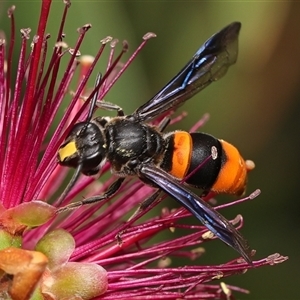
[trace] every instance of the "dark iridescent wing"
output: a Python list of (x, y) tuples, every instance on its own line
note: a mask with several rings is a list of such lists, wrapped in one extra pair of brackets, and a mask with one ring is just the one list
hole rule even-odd
[(201, 198), (186, 188), (186, 187), (175, 180), (166, 172), (154, 166), (147, 166), (147, 165), (140, 168), (141, 175), (157, 185), (161, 189), (176, 200), (189, 211), (205, 226), (216, 236), (225, 243), (233, 248), (250, 264), (252, 264), (250, 256), (250, 250), (247, 242), (236, 228), (224, 217)]
[(133, 113), (134, 118), (140, 121), (149, 120), (170, 109), (178, 106), (182, 103), (207, 86), (212, 82), (217, 80), (224, 76), (230, 66), (236, 62), (238, 53), (238, 37), (241, 26), (240, 22), (234, 22), (226, 27), (206, 41), (182, 70), (160, 91), (152, 98)]

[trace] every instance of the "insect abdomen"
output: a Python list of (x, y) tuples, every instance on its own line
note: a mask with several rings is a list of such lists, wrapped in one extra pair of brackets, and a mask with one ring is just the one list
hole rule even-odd
[(177, 131), (168, 135), (166, 139), (168, 145), (161, 168), (180, 180), (184, 180), (188, 184), (202, 189), (206, 192), (210, 190), (217, 193), (222, 193), (240, 195), (244, 192), (247, 179), (247, 175), (248, 169), (244, 160), (237, 149), (232, 145), (222, 140), (219, 140), (212, 136), (204, 133), (190, 133), (182, 131)]

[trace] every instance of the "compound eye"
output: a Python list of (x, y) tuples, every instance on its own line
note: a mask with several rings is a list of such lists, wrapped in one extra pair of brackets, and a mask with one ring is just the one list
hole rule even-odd
[(100, 170), (100, 165), (98, 166), (97, 167), (93, 169), (83, 170), (82, 173), (87, 176), (92, 176), (97, 174)]

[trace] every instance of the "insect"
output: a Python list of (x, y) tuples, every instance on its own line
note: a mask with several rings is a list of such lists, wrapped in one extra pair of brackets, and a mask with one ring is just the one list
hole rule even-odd
[[(235, 249), (251, 265), (250, 250), (246, 241), (234, 226), (201, 198), (189, 190), (189, 186), (200, 188), (205, 192), (211, 191), (239, 195), (243, 194), (247, 179), (247, 173), (251, 168), (241, 156), (238, 150), (230, 144), (205, 133), (190, 133), (183, 131), (177, 131), (166, 133), (161, 132), (167, 127), (163, 123), (158, 126), (151, 126), (148, 122), (165, 112), (175, 108), (213, 82), (224, 76), (229, 66), (236, 62), (238, 51), (238, 37), (241, 26), (240, 22), (234, 22), (226, 27), (206, 41), (187, 64), (166, 86), (147, 102), (134, 111), (131, 115), (125, 115), (122, 109), (117, 105), (105, 102), (96, 101), (97, 95), (93, 97), (88, 117), (86, 121), (75, 124), (73, 128), (58, 151), (59, 165), (76, 168), (74, 175), (65, 191), (64, 196), (71, 189), (80, 174), (91, 175), (98, 173), (105, 161), (110, 162), (112, 173), (119, 177), (104, 194), (86, 199), (63, 207), (61, 211), (104, 200), (114, 195), (128, 176), (136, 176), (145, 183), (158, 189), (151, 201), (158, 195), (161, 190), (171, 196), (187, 209), (215, 235), (225, 243)], [(118, 112), (116, 117), (91, 117), (96, 104), (101, 108)], [(102, 79), (99, 75), (96, 84)]]

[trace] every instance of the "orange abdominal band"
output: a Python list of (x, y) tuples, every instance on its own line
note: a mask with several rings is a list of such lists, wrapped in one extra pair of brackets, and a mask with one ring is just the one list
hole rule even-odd
[(241, 156), (238, 150), (234, 146), (223, 140), (219, 140), (226, 155), (226, 162), (222, 167), (216, 180), (211, 189), (213, 192), (220, 193), (224, 192), (228, 194), (241, 195), (244, 193), (247, 179), (247, 168), (244, 160)]
[(185, 176), (189, 168), (190, 164), (192, 149), (192, 140), (190, 135), (188, 132), (180, 131), (179, 131), (174, 133), (174, 147), (172, 159), (172, 169), (170, 170), (170, 174), (176, 177), (176, 178), (183, 179)]

